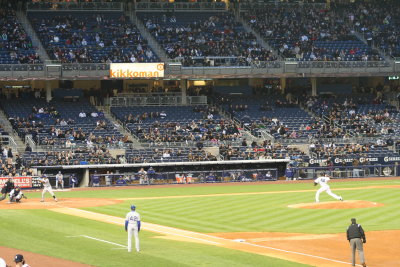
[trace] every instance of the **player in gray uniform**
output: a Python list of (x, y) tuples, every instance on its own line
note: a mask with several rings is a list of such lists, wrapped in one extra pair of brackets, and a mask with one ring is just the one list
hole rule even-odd
[(132, 248), (132, 234), (134, 235), (135, 241), (136, 251), (139, 252), (140, 250), (139, 242), (139, 238), (138, 234), (140, 230), (141, 225), (140, 216), (138, 212), (136, 212), (136, 207), (133, 205), (131, 205), (131, 210), (126, 216), (125, 225), (125, 229), (128, 233), (128, 252), (131, 252)]
[(63, 188), (64, 190), (64, 184), (63, 175), (60, 170), (56, 176), (56, 189), (58, 189), (60, 184), (62, 190)]
[(20, 202), (22, 198), (27, 198), (22, 192), (21, 188), (18, 186), (16, 186), (14, 190), (13, 188), (9, 194), (9, 202), (15, 202), (19, 203)]
[(41, 182), (43, 185), (42, 197), (41, 202), (44, 202), (44, 195), (47, 191), (48, 192), (52, 195), (53, 199), (57, 202), (58, 201), (52, 189), (51, 185), (47, 176), (45, 175), (42, 176)]

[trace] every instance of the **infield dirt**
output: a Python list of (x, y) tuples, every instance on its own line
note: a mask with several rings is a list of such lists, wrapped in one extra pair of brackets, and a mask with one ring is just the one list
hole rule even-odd
[[(324, 234), (276, 233), (263, 232), (255, 233), (251, 232), (241, 233), (215, 233), (205, 234), (154, 224), (143, 222), (143, 230), (159, 233), (156, 238), (160, 238), (188, 242), (193, 242), (223, 247), (292, 261), (321, 267), (350, 266), (350, 249), (344, 232), (339, 234)], [(78, 208), (84, 207), (110, 205), (119, 203), (126, 199), (65, 198), (57, 202), (50, 200), (41, 204), (38, 199), (29, 199), (20, 204), (0, 202), (0, 209), (49, 209), (53, 211), (108, 223), (123, 225), (123, 218), (85, 211)], [(399, 266), (400, 258), (400, 242), (400, 230), (367, 232), (368, 242), (364, 248), (368, 266)], [(321, 208), (325, 209), (379, 207), (380, 203), (364, 201), (345, 201), (342, 202), (308, 203), (296, 204), (294, 208)], [(54, 258), (48, 257), (52, 261), (40, 261), (40, 266), (88, 266), (83, 264), (79, 265), (68, 261), (64, 262), (74, 265), (63, 265), (61, 258), (60, 264), (54, 265)], [(35, 255), (40, 259), (45, 256), (27, 252), (22, 252), (30, 257), (29, 263), (33, 264), (36, 260)], [(17, 250), (0, 247), (0, 251), (8, 251), (6, 260), (15, 255)], [(377, 188), (400, 187), (396, 186), (380, 186), (367, 188)], [(172, 196), (166, 198), (183, 197), (187, 196)], [(274, 194), (279, 192), (263, 192)], [(262, 194), (262, 192), (249, 194)], [(242, 193), (234, 193), (238, 195)]]

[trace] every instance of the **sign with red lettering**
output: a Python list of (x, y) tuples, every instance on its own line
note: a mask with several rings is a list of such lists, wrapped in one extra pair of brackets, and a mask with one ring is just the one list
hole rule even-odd
[(19, 186), (22, 188), (31, 188), (32, 186), (32, 177), (26, 176), (22, 176), (20, 177), (0, 177), (0, 187), (1, 189), (8, 180), (10, 178), (13, 180), (15, 186)]

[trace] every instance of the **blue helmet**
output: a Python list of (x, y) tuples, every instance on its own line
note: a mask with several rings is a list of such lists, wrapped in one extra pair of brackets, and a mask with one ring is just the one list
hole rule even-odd
[(134, 211), (135, 211), (136, 207), (135, 205), (131, 205), (131, 210)]

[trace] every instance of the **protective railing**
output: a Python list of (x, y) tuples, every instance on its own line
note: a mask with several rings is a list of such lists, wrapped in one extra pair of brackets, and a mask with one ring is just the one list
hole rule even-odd
[(327, 8), (325, 3), (305, 3), (301, 1), (293, 2), (286, 2), (271, 0), (263, 0), (265, 1), (249, 2), (240, 3), (238, 7), (240, 11), (253, 10), (255, 10), (259, 8), (264, 8), (269, 6), (272, 7), (294, 7), (298, 6), (311, 7), (316, 8), (323, 9)]
[(130, 97), (110, 97), (110, 107), (127, 107), (134, 106), (157, 105), (207, 105), (207, 96), (186, 96), (186, 102), (183, 102), (182, 96), (160, 96), (134, 97), (128, 96)]
[(393, 177), (398, 175), (399, 171), (399, 164), (389, 164), (387, 165), (375, 165), (351, 166), (343, 166), (321, 167), (302, 167), (294, 168), (295, 175), (293, 176), (297, 179), (315, 179), (319, 176), (321, 176), (325, 173), (334, 178), (357, 178), (380, 177)]
[(27, 11), (47, 11), (45, 10), (52, 11), (123, 11), (124, 6), (122, 2), (78, 2), (74, 1), (68, 2), (62, 2), (60, 1), (56, 2), (52, 2), (33, 2), (27, 3)]
[(190, 12), (197, 11), (224, 11), (227, 7), (225, 2), (172, 2), (146, 2), (140, 1), (142, 2), (135, 2), (134, 8), (138, 11), (170, 11), (168, 12), (175, 11), (192, 11)]
[(36, 146), (36, 142), (33, 140), (32, 135), (26, 135), (25, 138), (25, 144), (29, 144), (29, 145), (33, 150), (34, 151), (35, 151), (37, 147)]
[[(211, 66), (185, 67), (178, 63), (166, 63), (165, 68), (164, 77), (183, 78), (197, 77), (201, 78), (217, 76), (244, 77), (273, 76), (283, 74), (296, 76), (300, 74), (304, 75), (341, 74), (345, 74), (348, 76), (364, 73), (380, 75), (396, 75), (400, 69), (400, 64), (384, 61), (364, 61), (344, 62), (340, 61), (336, 62), (307, 62), (301, 61), (297, 62), (275, 61), (266, 61), (262, 62), (252, 62), (250, 66), (231, 65), (227, 66)], [(103, 78), (107, 79), (110, 75), (110, 64), (106, 63), (59, 63), (55, 64), (0, 64), (0, 79), (18, 79), (22, 80), (27, 79), (41, 78), (46, 79), (63, 78)]]
[[(154, 142), (140, 141), (142, 149), (143, 148), (153, 148), (155, 147), (160, 149), (167, 148), (172, 148), (177, 147), (175, 148), (188, 147), (196, 147), (198, 141), (186, 140), (188, 141), (178, 142)], [(208, 141), (201, 141), (204, 147), (213, 147), (223, 145), (227, 146), (228, 145), (236, 146), (240, 146), (242, 141), (240, 140), (222, 140), (212, 141), (206, 140)]]
[(6, 147), (7, 147), (11, 148), (14, 153), (18, 152), (18, 146), (14, 139), (10, 136), (6, 135), (0, 135), (0, 141), (3, 148)]
[[(98, 174), (99, 184), (100, 186), (131, 185), (139, 184), (144, 185), (174, 183), (175, 184), (204, 183), (252, 182), (255, 181), (276, 181), (278, 178), (278, 168), (258, 168), (250, 170), (242, 169), (227, 169), (215, 171), (214, 170), (196, 171), (163, 172), (151, 171), (151, 173), (140, 173), (126, 172), (114, 174)], [(93, 186), (92, 181), (89, 185)], [(93, 180), (93, 176), (89, 177)]]

